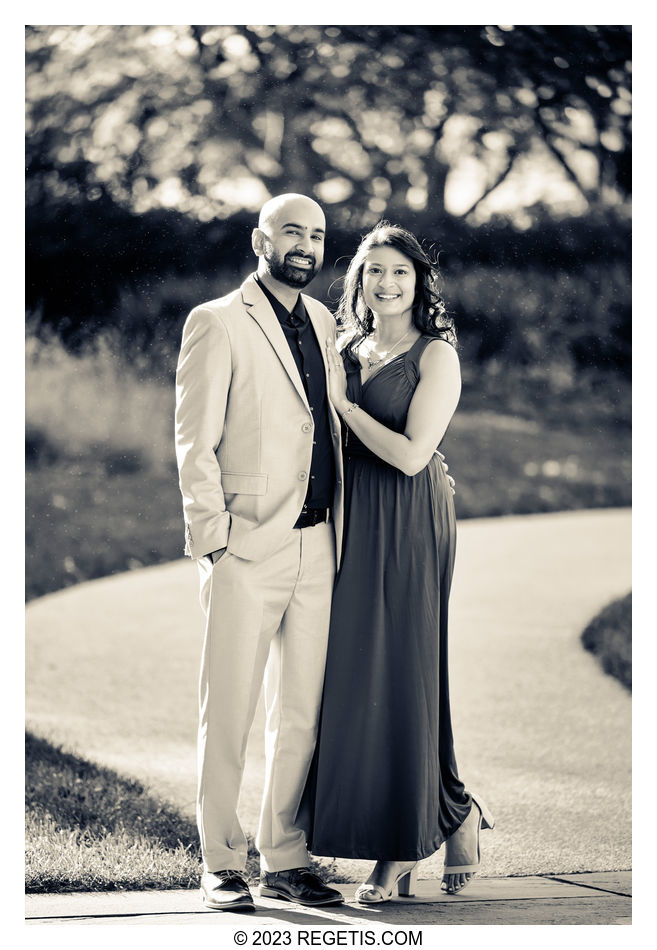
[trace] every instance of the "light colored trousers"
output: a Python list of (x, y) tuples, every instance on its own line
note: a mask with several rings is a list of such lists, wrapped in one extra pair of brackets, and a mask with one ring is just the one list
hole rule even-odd
[(256, 842), (264, 871), (279, 871), (310, 864), (304, 834), (294, 823), (315, 746), (324, 674), (335, 563), (334, 525), (323, 523), (312, 527), (291, 530), (285, 545), (263, 561), (246, 561), (227, 552), (213, 565), (208, 557), (198, 559), (201, 581), (201, 602), (206, 618), (199, 691), (198, 780), (197, 818), (205, 870), (216, 872), (225, 869), (244, 870), (248, 844), (236, 813), (249, 735), (263, 679), (266, 713), (265, 759), (266, 767), (265, 785)]

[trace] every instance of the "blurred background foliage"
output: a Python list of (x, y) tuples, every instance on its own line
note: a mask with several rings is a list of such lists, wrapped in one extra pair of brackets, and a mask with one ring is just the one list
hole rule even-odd
[[(28, 594), (180, 555), (180, 518), (170, 433), (173, 376), (183, 319), (194, 304), (228, 292), (255, 267), (249, 239), (259, 207), (270, 195), (293, 190), (315, 196), (327, 210), (328, 234), (324, 269), (310, 289), (333, 309), (347, 262), (363, 232), (383, 216), (414, 230), (439, 259), (446, 302), (459, 330), (464, 380), (462, 407), (446, 440), (460, 486), (460, 516), (627, 503), (630, 350), (631, 32), (622, 26), (89, 26), (32, 26), (26, 29)], [(505, 438), (506, 464), (494, 452)], [(46, 577), (39, 565), (51, 545)], [(103, 524), (106, 537), (95, 539), (95, 523)]]
[(356, 229), (373, 222), (382, 214), (440, 221), (449, 202), (450, 178), (474, 178), (475, 192), (452, 181), (452, 214), (477, 214), (484, 200), (532, 154), (549, 154), (581, 196), (579, 207), (620, 204), (630, 192), (629, 32), (624, 27), (404, 27), (234, 26), (194, 27), (88, 26), (29, 28), (27, 38), (29, 202), (33, 205), (106, 198), (135, 213), (170, 207), (202, 221), (228, 218), (243, 209), (255, 212), (268, 195), (286, 190), (291, 180), (332, 206), (332, 225)]
[[(254, 215), (269, 195), (292, 190), (316, 196), (326, 207), (330, 225), (324, 279), (314, 290), (325, 296), (338, 258), (351, 254), (359, 234), (383, 216), (406, 225), (439, 249), (446, 276), (474, 264), (577, 272), (584, 261), (627, 262), (631, 155), (629, 33), (625, 27), (221, 26), (60, 26), (27, 29), (28, 306), (70, 338), (94, 333), (105, 324), (133, 319), (128, 336), (178, 330), (180, 315), (194, 301), (175, 293), (172, 277), (212, 275), (219, 294), (251, 269), (250, 235)], [(502, 326), (494, 313), (499, 296), (493, 287), (478, 305), (457, 311), (464, 331), (488, 312), (493, 326), (484, 355), (496, 348), (492, 338), (522, 336), (504, 331), (514, 315), (505, 299)], [(613, 313), (598, 314), (608, 357), (621, 364), (628, 353), (619, 339), (612, 353), (610, 335), (620, 331), (619, 300), (607, 300)], [(528, 309), (552, 326), (538, 291)], [(573, 343), (577, 361), (584, 359), (580, 328)]]

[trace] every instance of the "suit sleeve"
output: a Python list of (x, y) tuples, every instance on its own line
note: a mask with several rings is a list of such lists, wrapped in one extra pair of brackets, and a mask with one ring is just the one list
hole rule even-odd
[(185, 554), (197, 558), (226, 546), (230, 527), (230, 514), (226, 509), (219, 464), (215, 454), (223, 433), (232, 369), (230, 341), (225, 327), (217, 315), (200, 306), (191, 312), (184, 326), (176, 376), (175, 442), (185, 523)]

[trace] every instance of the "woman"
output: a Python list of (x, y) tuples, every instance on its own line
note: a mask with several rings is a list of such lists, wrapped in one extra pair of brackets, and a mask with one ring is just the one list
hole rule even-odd
[(437, 451), (458, 402), (461, 383), (454, 331), (436, 288), (436, 275), (431, 263), (412, 233), (384, 221), (364, 238), (348, 270), (338, 314), (346, 342), (342, 358), (328, 341), (329, 395), (342, 418), (345, 465), (345, 522), (342, 561), (334, 592), (320, 732), (300, 816), (307, 829), (310, 850), (317, 855), (377, 859), (371, 875), (355, 894), (362, 904), (389, 900), (396, 885), (400, 894), (412, 895), (416, 863), (447, 842), (443, 889), (454, 895), (469, 881), (479, 865), (479, 830), (494, 824), (484, 804), (467, 793), (458, 777), (453, 748), (447, 669), (447, 604), (455, 553), (455, 523), (451, 484)]

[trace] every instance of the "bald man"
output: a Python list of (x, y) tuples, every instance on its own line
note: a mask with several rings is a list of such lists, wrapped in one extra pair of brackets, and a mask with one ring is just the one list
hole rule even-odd
[(247, 739), (263, 681), (266, 710), (266, 779), (256, 842), (261, 858), (260, 894), (312, 905), (341, 903), (342, 895), (310, 871), (305, 836), (294, 822), (315, 745), (328, 637), (330, 602), (342, 527), (342, 472), (339, 418), (328, 400), (325, 341), (335, 336), (335, 319), (322, 304), (301, 292), (322, 267), (326, 219), (319, 205), (304, 195), (286, 194), (267, 201), (251, 236), (258, 269), (234, 292), (194, 308), (185, 322), (176, 380), (176, 447), (186, 529), (185, 553), (198, 561), (205, 629), (201, 660), (197, 816), (203, 859), (201, 893), (206, 906), (218, 910), (254, 910), (253, 899), (243, 875), (248, 846), (237, 815)]

